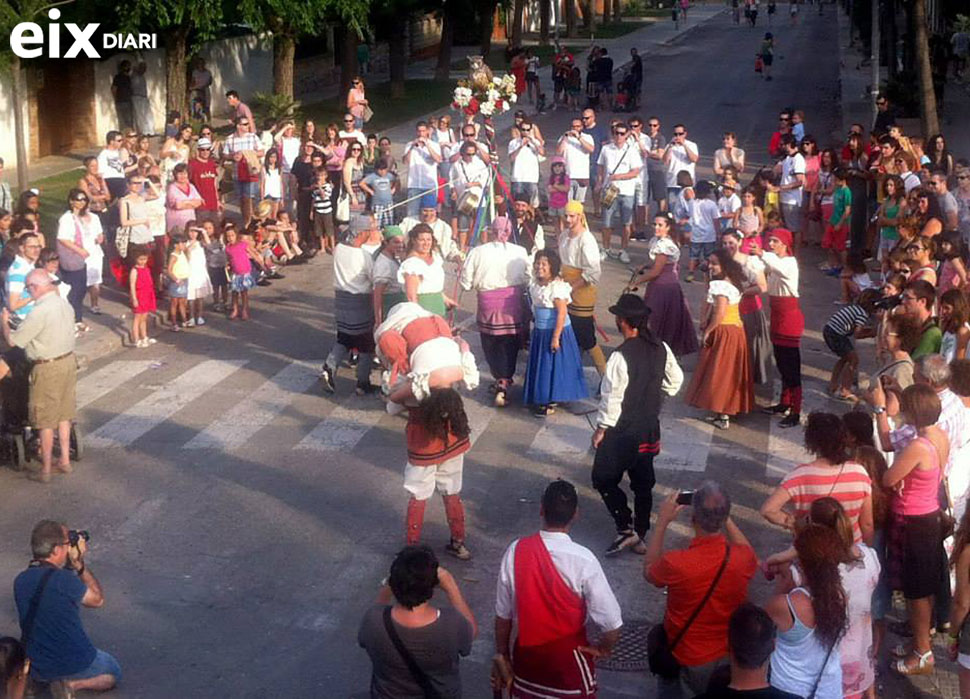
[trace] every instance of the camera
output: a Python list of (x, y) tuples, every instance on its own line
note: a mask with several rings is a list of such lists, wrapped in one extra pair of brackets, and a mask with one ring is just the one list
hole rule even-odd
[(876, 301), (873, 304), (876, 309), (883, 310), (892, 310), (902, 303), (902, 293), (884, 297)]
[(694, 492), (692, 491), (683, 491), (678, 494), (676, 501), (677, 505), (692, 505), (692, 503)]
[(68, 530), (68, 538), (69, 544), (73, 547), (77, 547), (82, 539), (86, 544), (90, 539), (90, 533), (86, 530)]

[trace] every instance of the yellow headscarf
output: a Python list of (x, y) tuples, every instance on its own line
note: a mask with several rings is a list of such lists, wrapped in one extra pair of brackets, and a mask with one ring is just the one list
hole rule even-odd
[(582, 202), (575, 200), (569, 200), (564, 208), (565, 214), (579, 214), (581, 218), (584, 227), (587, 227), (587, 224), (584, 210), (584, 206)]

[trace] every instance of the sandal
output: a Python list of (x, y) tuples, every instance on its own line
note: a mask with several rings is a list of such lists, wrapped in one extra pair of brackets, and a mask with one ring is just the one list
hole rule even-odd
[(891, 654), (896, 658), (905, 658), (913, 652), (913, 650), (911, 646), (905, 643), (900, 643), (891, 648)]
[(922, 675), (932, 674), (935, 670), (935, 663), (932, 649), (923, 654), (913, 651), (912, 655), (916, 656), (919, 662), (914, 666), (906, 666), (906, 659), (899, 659), (892, 666), (895, 671), (900, 674), (905, 676)]

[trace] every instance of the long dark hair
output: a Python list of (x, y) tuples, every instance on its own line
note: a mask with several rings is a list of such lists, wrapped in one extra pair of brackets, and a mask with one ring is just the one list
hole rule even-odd
[(406, 247), (406, 255), (410, 255), (416, 248), (416, 244), (418, 236), (423, 233), (431, 234), (432, 242), (431, 252), (432, 256), (435, 252), (440, 252), (437, 240), (434, 236), (431, 226), (425, 223), (418, 223), (408, 231), (408, 241)]
[(431, 390), (429, 394), (412, 413), (414, 419), (432, 437), (447, 441), (452, 434), (460, 440), (469, 437), (470, 429), (461, 397), (456, 390), (449, 388), (437, 388)]
[[(930, 158), (932, 165), (947, 169), (949, 168), (950, 156), (945, 140), (941, 134), (935, 134), (928, 139), (924, 153)], [(944, 140), (944, 148), (941, 154), (937, 157), (936, 149), (937, 141)]]
[(838, 566), (843, 556), (844, 545), (836, 531), (824, 525), (811, 523), (807, 525), (796, 534), (794, 544), (798, 557), (800, 569), (804, 576), (806, 585), (811, 594), (812, 607), (815, 614), (815, 635), (824, 647), (830, 647), (837, 643), (847, 626), (847, 603)]
[(887, 461), (880, 451), (873, 446), (862, 445), (856, 447), (853, 459), (862, 465), (866, 470), (870, 478), (873, 516), (874, 525), (877, 530), (882, 528), (888, 519), (890, 502), (890, 495), (888, 491), (882, 484), (882, 477), (888, 469)]
[(725, 248), (720, 248), (715, 250), (712, 254), (718, 261), (721, 271), (721, 275), (718, 279), (723, 279), (728, 281), (736, 287), (738, 291), (743, 293), (745, 285), (745, 275), (742, 267)]

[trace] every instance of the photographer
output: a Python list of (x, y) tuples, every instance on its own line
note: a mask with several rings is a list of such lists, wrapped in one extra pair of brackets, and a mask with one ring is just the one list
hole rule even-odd
[[(658, 696), (663, 699), (691, 696), (706, 690), (711, 676), (718, 667), (726, 663), (728, 652), (728, 625), (730, 617), (738, 606), (747, 599), (749, 583), (757, 568), (757, 558), (746, 537), (729, 517), (731, 505), (730, 497), (714, 481), (706, 481), (687, 498), (673, 492), (660, 508), (655, 528), (648, 545), (644, 566), (644, 576), (649, 583), (668, 590), (667, 605), (663, 625), (669, 645), (680, 636), (671, 653), (680, 666), (677, 677), (658, 676)], [(691, 517), (694, 537), (686, 549), (663, 552), (665, 532), (680, 511), (692, 506)]]
[[(372, 663), (371, 696), (401, 699), (438, 696), (443, 697), (462, 696), (458, 657), (468, 655), (477, 632), (477, 627), (473, 614), (463, 597), (453, 576), (439, 564), (435, 555), (428, 546), (406, 546), (399, 552), (392, 563), (389, 576), (379, 592), (376, 602), (365, 614), (358, 632), (358, 644), (367, 651)], [(450, 601), (450, 606), (439, 608), (431, 604), (435, 588), (440, 588)]]
[(590, 179), (590, 155), (595, 151), (595, 145), (592, 135), (583, 132), (583, 121), (579, 118), (574, 118), (571, 122), (571, 128), (560, 137), (557, 146), (557, 153), (564, 158), (566, 166), (566, 173), (570, 180), (569, 199), (585, 203), (587, 189)]
[(32, 560), (28, 568), (17, 576), (14, 583), (14, 594), (25, 647), (31, 662), (31, 675), (36, 679), (50, 683), (53, 697), (72, 697), (77, 690), (107, 691), (113, 688), (121, 678), (120, 666), (115, 658), (92, 644), (83, 627), (79, 613), (81, 606), (97, 608), (105, 604), (101, 586), (84, 560), (88, 536), (86, 532), (69, 531), (63, 523), (43, 519), (34, 528), (31, 535)]

